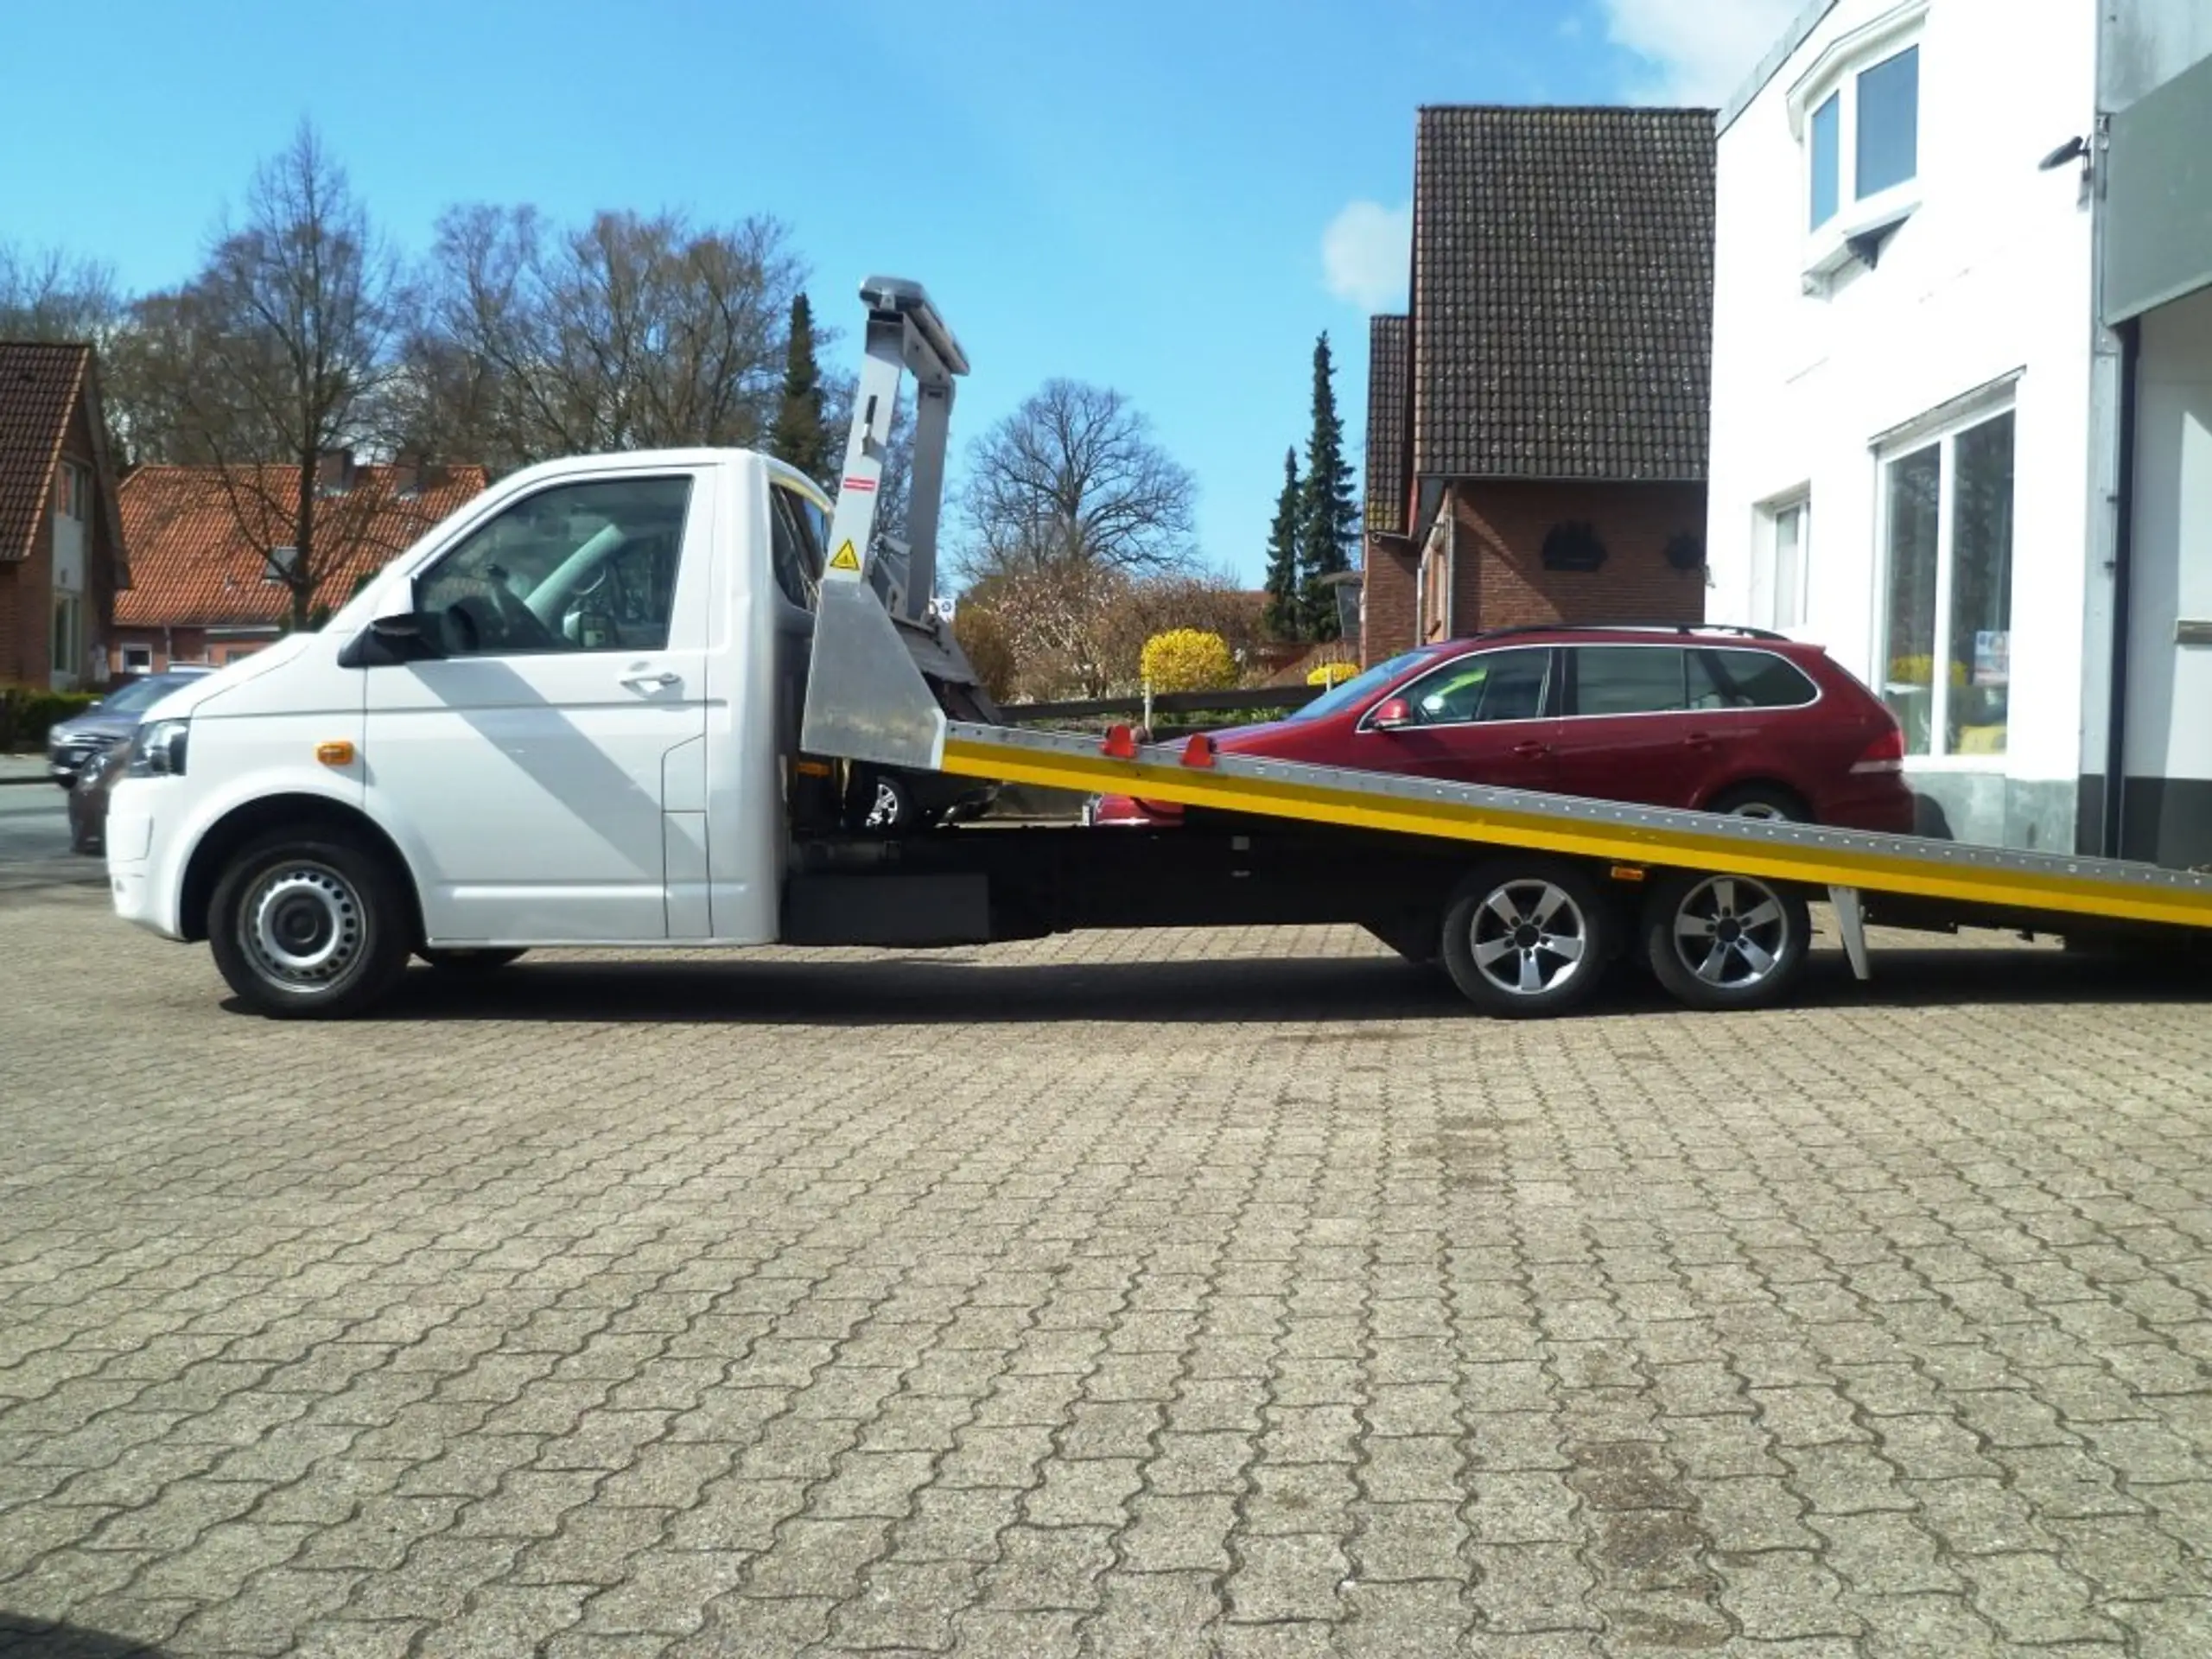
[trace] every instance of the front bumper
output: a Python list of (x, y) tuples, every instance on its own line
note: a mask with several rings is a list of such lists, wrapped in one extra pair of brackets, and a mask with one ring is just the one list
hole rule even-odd
[(168, 867), (174, 850), (160, 841), (149, 793), (166, 780), (127, 779), (117, 782), (111, 793), (102, 837), (112, 907), (118, 918), (167, 938), (182, 939), (177, 909), (181, 884)]

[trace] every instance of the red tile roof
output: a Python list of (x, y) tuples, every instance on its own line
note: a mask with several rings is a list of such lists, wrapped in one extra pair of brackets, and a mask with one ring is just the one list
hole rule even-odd
[[(239, 474), (228, 484), (216, 467), (151, 466), (135, 470), (124, 481), (119, 496), (127, 543), (131, 550), (132, 588), (116, 598), (116, 623), (120, 626), (274, 624), (289, 614), (289, 590), (281, 582), (267, 580), (266, 549), (291, 545), (298, 494), (296, 469), (271, 466)], [(359, 466), (345, 493), (324, 497), (317, 515), (318, 563), (325, 571), (315, 601), (335, 609), (351, 597), (359, 579), (372, 574), (488, 486), (488, 474), (482, 466), (463, 465), (430, 470), (417, 494), (403, 494), (401, 469), (388, 466)], [(329, 555), (334, 533), (344, 550), (334, 561)]]
[(91, 347), (81, 344), (0, 342), (0, 563), (25, 559), (44, 512), (54, 469), (91, 359)]

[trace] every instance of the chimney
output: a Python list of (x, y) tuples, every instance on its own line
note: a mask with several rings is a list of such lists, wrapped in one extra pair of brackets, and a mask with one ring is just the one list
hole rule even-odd
[(391, 465), (394, 496), (404, 500), (416, 496), (425, 486), (425, 461), (422, 450), (412, 447), (399, 448), (394, 454)]
[(350, 447), (321, 453), (318, 460), (316, 486), (319, 493), (344, 493), (353, 486), (354, 467), (353, 456)]

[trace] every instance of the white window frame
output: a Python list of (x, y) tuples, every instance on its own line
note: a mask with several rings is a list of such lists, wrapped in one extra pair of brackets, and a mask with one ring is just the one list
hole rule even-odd
[[(1893, 438), (1878, 442), (1874, 451), (1877, 556), (1871, 636), (1875, 645), (1867, 683), (1880, 698), (1887, 692), (1892, 652), (1890, 637), (1891, 583), (1893, 567), (1888, 472), (1891, 465), (1933, 447), (1939, 449), (1940, 471), (1936, 512), (1936, 585), (1930, 673), (1928, 752), (1905, 754), (1904, 764), (1912, 770), (2002, 773), (2008, 769), (2014, 735), (2008, 714), (2005, 752), (1994, 754), (1955, 754), (1946, 752), (1951, 695), (1949, 645), (1953, 610), (1954, 525), (1957, 483), (1956, 441), (1963, 434), (2008, 414), (2013, 415), (2015, 583), (2011, 603), (2016, 612), (2019, 594), (2017, 580), (2020, 435), (2017, 401), (2007, 378), (2004, 395), (1974, 399), (1943, 410), (1941, 418), (1925, 417), (1910, 423)], [(2007, 611), (2006, 634), (2012, 634), (2012, 612)]]
[(296, 546), (286, 545), (270, 549), (264, 556), (262, 580), (265, 585), (289, 585), (290, 575), (296, 567), (297, 550)]
[[(1808, 626), (1810, 619), (1810, 545), (1813, 516), (1810, 486), (1803, 485), (1761, 503), (1756, 507), (1751, 599), (1753, 625), (1784, 633)], [(1796, 514), (1798, 537), (1794, 592), (1783, 593), (1780, 566), (1780, 532), (1784, 519)]]
[(118, 647), (119, 671), (125, 674), (150, 674), (153, 671), (154, 651), (150, 645), (124, 644)]
[(51, 676), (74, 680), (81, 675), (84, 666), (83, 613), (82, 596), (73, 590), (55, 590), (50, 620)]
[[(1798, 189), (1793, 210), (1806, 243), (1805, 269), (1808, 277), (1825, 279), (1848, 260), (1853, 237), (1901, 221), (1920, 205), (1926, 162), (1928, 59), (1922, 52), (1916, 94), (1916, 149), (1913, 176), (1861, 200), (1856, 193), (1859, 74), (1923, 43), (1923, 24), (1929, 0), (1907, 0), (1866, 23), (1839, 36), (1816, 56), (1787, 93), (1787, 111), (1792, 134), (1798, 144)], [(1837, 210), (1818, 227), (1810, 225), (1814, 186), (1813, 116), (1834, 93), (1838, 95)]]

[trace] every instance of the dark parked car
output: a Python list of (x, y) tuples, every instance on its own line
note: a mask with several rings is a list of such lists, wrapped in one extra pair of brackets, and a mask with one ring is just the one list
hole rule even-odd
[(213, 670), (200, 667), (171, 669), (138, 677), (120, 687), (79, 715), (54, 725), (48, 736), (48, 775), (64, 789), (72, 788), (79, 768), (90, 756), (130, 735), (147, 710), (173, 691)]
[[(1875, 832), (1911, 833), (1915, 798), (1902, 775), (1904, 735), (1887, 708), (1821, 648), (1756, 630), (1713, 627), (1521, 628), (1416, 649), (1366, 671), (1278, 721), (1215, 734), (1220, 753), (1674, 808), (1803, 821)], [(1183, 815), (1175, 805), (1109, 794), (1092, 804), (1090, 821), (1103, 825), (1173, 825)]]
[(110, 794), (114, 784), (123, 774), (130, 741), (127, 736), (96, 751), (80, 766), (68, 795), (67, 806), (73, 853), (99, 855), (105, 852), (105, 830)]

